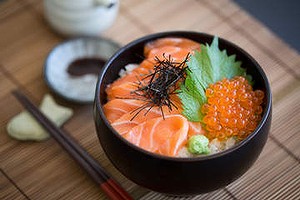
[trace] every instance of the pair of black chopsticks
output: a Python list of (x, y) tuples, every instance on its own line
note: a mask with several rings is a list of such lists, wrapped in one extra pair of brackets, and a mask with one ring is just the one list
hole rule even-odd
[(71, 136), (55, 125), (42, 113), (40, 111), (26, 96), (18, 91), (12, 91), (13, 94), (24, 107), (49, 133), (78, 163), (93, 179), (96, 183), (100, 185), (101, 188), (110, 199), (117, 200), (127, 200), (132, 199), (128, 193), (100, 166), (95, 159), (90, 156), (81, 146), (77, 144)]

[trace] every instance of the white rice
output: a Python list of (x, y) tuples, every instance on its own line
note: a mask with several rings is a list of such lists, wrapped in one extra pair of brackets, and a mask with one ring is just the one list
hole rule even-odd
[(124, 68), (126, 69), (121, 69), (119, 72), (119, 76), (121, 77), (125, 77), (124, 76), (129, 74), (130, 73), (140, 65), (137, 64), (127, 64)]

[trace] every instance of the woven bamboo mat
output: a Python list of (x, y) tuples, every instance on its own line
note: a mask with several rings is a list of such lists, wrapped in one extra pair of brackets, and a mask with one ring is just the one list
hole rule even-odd
[[(197, 196), (181, 198), (167, 196), (141, 188), (128, 180), (115, 169), (105, 156), (98, 142), (95, 132), (91, 105), (81, 106), (70, 104), (58, 98), (59, 103), (70, 106), (75, 110), (74, 117), (65, 124), (64, 128), (70, 132), (87, 151), (91, 154), (137, 199), (300, 199), (300, 122), (300, 58), (299, 53), (292, 49), (264, 26), (231, 1), (227, 0), (176, 0), (145, 1), (135, 0), (121, 0), (120, 12), (114, 25), (104, 33), (104, 36), (112, 39), (123, 45), (137, 38), (150, 33), (171, 30), (190, 30), (210, 33), (228, 39), (248, 51), (261, 65), (265, 71), (270, 81), (273, 94), (273, 119), (270, 135), (266, 145), (258, 160), (248, 172), (238, 180), (224, 188), (213, 192)], [(53, 139), (42, 142), (19, 142), (8, 137), (6, 131), (6, 125), (10, 118), (19, 113), (23, 109), (10, 93), (14, 88), (20, 88), (38, 103), (46, 93), (50, 92), (42, 77), (43, 64), (47, 55), (52, 48), (64, 39), (52, 31), (44, 20), (43, 15), (42, 1), (34, 0), (2, 0), (0, 6), (0, 132), (0, 199), (105, 199), (104, 195), (94, 183), (61, 148)]]

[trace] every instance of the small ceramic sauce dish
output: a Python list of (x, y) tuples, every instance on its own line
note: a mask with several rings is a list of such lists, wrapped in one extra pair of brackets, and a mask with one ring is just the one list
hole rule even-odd
[(47, 84), (55, 93), (68, 100), (79, 103), (91, 103), (93, 102), (98, 75), (106, 61), (118, 50), (120, 46), (114, 42), (103, 38), (83, 37), (79, 38), (75, 38), (62, 43), (56, 46), (49, 54), (45, 62), (44, 72), (44, 76)]

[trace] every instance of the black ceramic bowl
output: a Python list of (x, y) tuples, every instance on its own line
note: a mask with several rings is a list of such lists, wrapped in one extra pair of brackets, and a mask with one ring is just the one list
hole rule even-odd
[(133, 145), (121, 137), (110, 125), (104, 114), (102, 105), (106, 103), (106, 95), (105, 90), (106, 86), (118, 78), (118, 71), (128, 63), (138, 63), (142, 61), (139, 55), (143, 55), (143, 48), (146, 43), (155, 39), (165, 37), (185, 37), (203, 43), (211, 44), (213, 36), (207, 34), (194, 32), (164, 32), (150, 35), (134, 41), (120, 49), (107, 63), (100, 75), (97, 85), (94, 107), (94, 115), (98, 137), (105, 152), (115, 167), (129, 179), (138, 184), (152, 190), (169, 194), (182, 195), (199, 194), (215, 190), (225, 186), (242, 176), (252, 165), (256, 160), (261, 152), (266, 142), (271, 122), (271, 93), (269, 84), (266, 76), (259, 64), (247, 53), (237, 46), (223, 39), (219, 38), (219, 45), (220, 49), (226, 49), (229, 55), (236, 54), (237, 60), (242, 61), (242, 67), (247, 68), (247, 73), (251, 75), (255, 81), (254, 89), (262, 89), (265, 93), (265, 98), (263, 116), (261, 121), (253, 133), (241, 142), (232, 148), (219, 153), (203, 157), (191, 158), (176, 158), (157, 155), (146, 151)]

